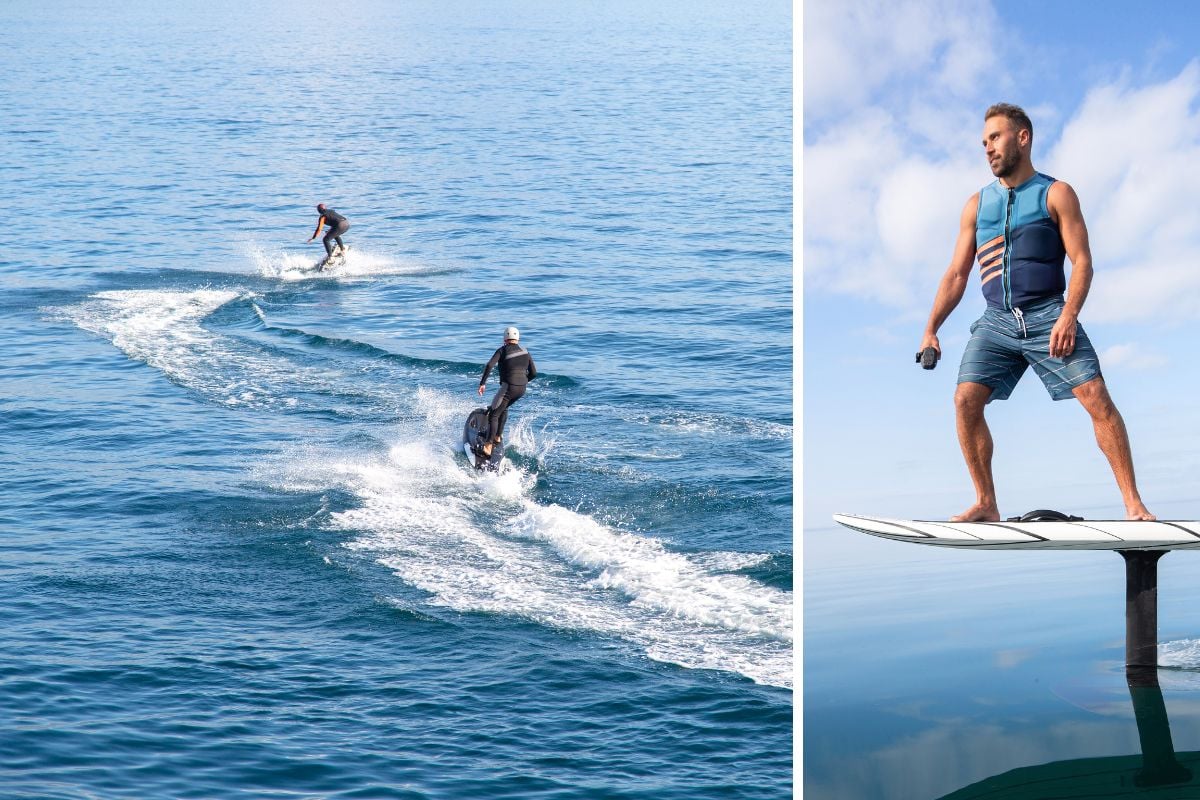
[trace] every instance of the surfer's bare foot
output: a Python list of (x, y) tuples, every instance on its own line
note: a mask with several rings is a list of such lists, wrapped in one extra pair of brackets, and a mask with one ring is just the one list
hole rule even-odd
[(1127, 506), (1127, 519), (1138, 521), (1152, 521), (1156, 520), (1156, 516), (1150, 512), (1146, 508), (1142, 503), (1139, 502), (1133, 505)]
[(951, 522), (967, 522), (1000, 521), (1000, 516), (996, 504), (989, 504), (977, 503), (965, 511), (950, 518)]

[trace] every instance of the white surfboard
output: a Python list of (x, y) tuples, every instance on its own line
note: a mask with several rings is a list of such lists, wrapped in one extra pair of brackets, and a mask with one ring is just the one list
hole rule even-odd
[(345, 265), (345, 256), (336, 254), (320, 260), (309, 269), (316, 272), (329, 271)]
[(1200, 549), (1200, 521), (1149, 521), (1103, 520), (1005, 522), (964, 522), (901, 520), (846, 514), (834, 514), (835, 521), (852, 529), (883, 538), (937, 546), (988, 549), (1125, 550), (1177, 550)]

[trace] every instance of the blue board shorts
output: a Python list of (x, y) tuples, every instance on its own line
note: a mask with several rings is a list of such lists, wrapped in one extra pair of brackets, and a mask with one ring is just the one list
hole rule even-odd
[(971, 336), (963, 354), (957, 381), (979, 383), (993, 388), (988, 402), (1007, 399), (1028, 366), (1032, 366), (1054, 400), (1071, 399), (1073, 389), (1101, 375), (1099, 359), (1082, 326), (1077, 323), (1075, 348), (1066, 358), (1051, 357), (1049, 353), (1050, 333), (1064, 306), (1064, 299), (1056, 297), (1012, 311), (989, 307), (971, 327)]

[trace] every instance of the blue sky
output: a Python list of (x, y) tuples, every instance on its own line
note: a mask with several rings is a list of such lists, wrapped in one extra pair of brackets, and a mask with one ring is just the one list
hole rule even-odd
[[(976, 276), (940, 333), (945, 360), (931, 373), (913, 363), (935, 290), (950, 257), (959, 215), (968, 196), (992, 180), (980, 146), (984, 108), (1000, 100), (1023, 105), (1034, 120), (1034, 167), (1071, 184), (1079, 195), (1091, 238), (1095, 277), (1081, 320), (1100, 353), (1105, 377), (1129, 428), (1143, 498), (1161, 518), (1200, 517), (1200, 67), (1200, 6), (1188, 3), (1042, 2), (808, 0), (803, 7), (802, 273), (803, 289), (803, 525), (810, 532), (805, 556), (819, 555), (834, 511), (918, 518), (946, 517), (967, 507), (974, 497), (955, 437), (952, 398), (958, 361), (971, 323), (985, 308)], [(1053, 402), (1031, 372), (1008, 401), (989, 406), (1000, 509), (1005, 516), (1050, 506), (1096, 518), (1123, 516), (1120, 498), (1084, 411), (1075, 401)]]

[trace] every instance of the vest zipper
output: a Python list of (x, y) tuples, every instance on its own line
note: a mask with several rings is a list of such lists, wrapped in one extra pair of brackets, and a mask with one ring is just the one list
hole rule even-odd
[(1002, 271), (1002, 277), (1005, 307), (1012, 310), (1011, 294), (1010, 255), (1011, 245), (1010, 234), (1012, 213), (1015, 202), (1015, 189), (1010, 187), (1008, 191), (1008, 196), (1005, 220), (1004, 239), (1004, 249)]

